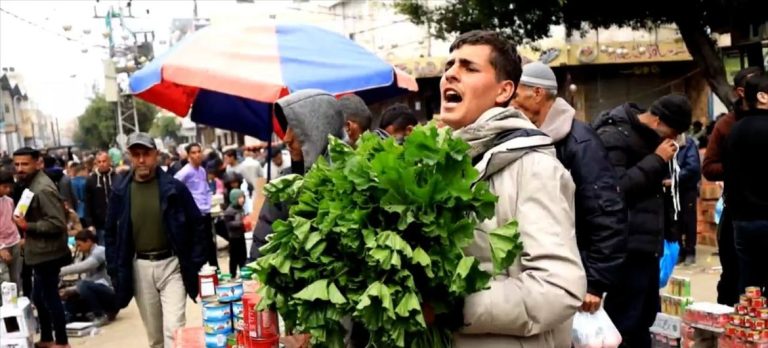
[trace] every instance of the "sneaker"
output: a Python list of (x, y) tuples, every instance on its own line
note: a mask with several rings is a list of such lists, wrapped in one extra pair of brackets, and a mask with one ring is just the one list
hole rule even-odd
[(686, 257), (685, 262), (685, 266), (691, 266), (696, 264), (696, 260), (695, 256), (691, 255), (690, 255)]

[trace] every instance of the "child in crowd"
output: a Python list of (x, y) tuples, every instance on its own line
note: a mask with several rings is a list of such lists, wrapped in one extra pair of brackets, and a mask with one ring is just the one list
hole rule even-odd
[(62, 199), (62, 203), (65, 214), (67, 225), (68, 236), (73, 237), (83, 228), (80, 217), (79, 217), (78, 213), (69, 206), (69, 201)]
[(16, 225), (12, 220), (12, 216), (14, 211), (14, 204), (13, 200), (10, 196), (13, 190), (14, 184), (13, 176), (10, 171), (0, 170), (0, 282), (12, 282), (17, 284), (17, 289), (21, 290), (20, 276), (22, 265), (22, 260), (20, 256), (21, 242), (21, 238)]
[(230, 253), (229, 270), (230, 274), (234, 277), (238, 268), (242, 268), (245, 264), (246, 260), (246, 249), (244, 232), (251, 229), (244, 220), (246, 214), (243, 208), (245, 201), (245, 195), (241, 189), (232, 189), (230, 193), (230, 205), (224, 213), (224, 217), (229, 237), (229, 255)]

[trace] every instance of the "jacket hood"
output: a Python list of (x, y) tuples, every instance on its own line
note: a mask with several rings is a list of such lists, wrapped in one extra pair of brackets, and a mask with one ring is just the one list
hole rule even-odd
[(275, 112), (284, 116), (288, 126), (292, 129), (297, 138), (301, 143), (305, 170), (309, 170), (319, 156), (325, 152), (328, 144), (328, 136), (332, 135), (340, 139), (344, 138), (343, 125), (343, 116), (338, 106), (337, 100), (332, 95), (320, 90), (308, 89), (293, 93), (277, 101)]
[(544, 122), (539, 129), (552, 138), (555, 143), (565, 138), (570, 133), (575, 115), (576, 110), (562, 98), (557, 98), (548, 113)]
[(608, 111), (605, 111), (598, 116), (593, 122), (593, 128), (598, 129), (606, 125), (620, 123), (627, 124), (646, 142), (655, 146), (661, 143), (662, 139), (653, 129), (640, 122), (638, 115), (642, 114), (645, 110), (641, 108), (636, 104), (632, 103), (626, 103)]
[(552, 148), (552, 139), (536, 128), (536, 126), (517, 109), (496, 107), (485, 112), (474, 123), (456, 131), (454, 135), (470, 143), (470, 155), (474, 158), (482, 157), (475, 166), (480, 173), (479, 180), (489, 177), (504, 168), (532, 150), (541, 147), (547, 147)]

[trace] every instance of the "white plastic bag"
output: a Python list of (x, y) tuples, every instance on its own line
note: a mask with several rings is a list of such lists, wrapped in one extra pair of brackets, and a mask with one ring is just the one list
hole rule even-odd
[(622, 338), (620, 334), (602, 307), (596, 313), (581, 312), (577, 312), (574, 317), (573, 321), (572, 336), (573, 346), (576, 348), (616, 348), (620, 345)]

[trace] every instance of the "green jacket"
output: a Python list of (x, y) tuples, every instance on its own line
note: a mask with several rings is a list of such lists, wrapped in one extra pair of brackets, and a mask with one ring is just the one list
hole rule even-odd
[(28, 223), (28, 227), (25, 234), (26, 238), (24, 249), (24, 259), (26, 264), (32, 266), (49, 261), (60, 260), (72, 256), (67, 243), (68, 237), (64, 209), (56, 186), (43, 171), (39, 171), (32, 180), (28, 187), (34, 194), (33, 198), (25, 216)]

